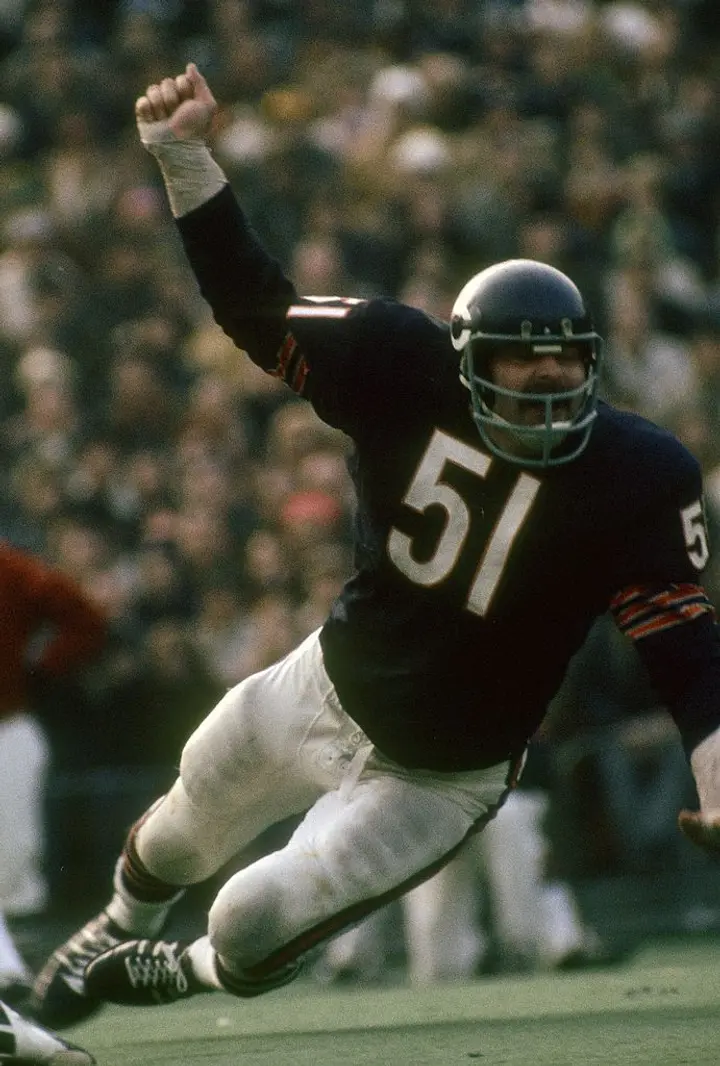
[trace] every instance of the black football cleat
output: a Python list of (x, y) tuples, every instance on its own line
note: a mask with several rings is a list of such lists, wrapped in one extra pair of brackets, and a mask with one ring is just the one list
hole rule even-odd
[(128, 935), (108, 917), (103, 911), (84, 926), (65, 943), (55, 950), (36, 978), (28, 1010), (38, 1021), (52, 1029), (62, 1029), (82, 1022), (101, 1008), (102, 1001), (87, 994), (84, 975), (88, 963), (97, 956), (124, 941)]
[(62, 1039), (36, 1022), (21, 1015), (0, 1000), (0, 1064), (6, 1063), (10, 1066), (95, 1066), (96, 1061), (90, 1053), (81, 1048)]
[(218, 984), (208, 984), (198, 978), (193, 967), (189, 949), (191, 942), (142, 939), (126, 941), (95, 958), (88, 966), (84, 974), (87, 993), (91, 998), (128, 1006), (148, 1006), (168, 1004), (199, 994), (215, 992), (221, 988), (230, 994), (245, 998), (252, 998), (287, 984), (298, 976), (302, 969), (302, 960), (291, 962), (261, 979), (250, 979), (225, 972), (216, 959)]
[(201, 993), (211, 992), (216, 990), (200, 982), (195, 976), (186, 950), (189, 942), (142, 939), (126, 941), (96, 957), (85, 970), (85, 982), (88, 995), (94, 999), (130, 1006), (150, 1006), (168, 1004)]

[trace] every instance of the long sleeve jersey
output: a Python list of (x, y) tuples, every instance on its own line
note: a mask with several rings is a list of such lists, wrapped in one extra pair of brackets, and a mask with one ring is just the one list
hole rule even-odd
[(320, 633), (326, 666), (344, 707), (380, 749), (403, 765), (448, 770), (478, 768), (517, 754), (537, 728), (571, 661), (598, 616), (609, 610), (643, 656), (659, 696), (671, 710), (689, 749), (720, 722), (720, 649), (714, 612), (699, 580), (709, 555), (699, 465), (675, 437), (643, 418), (601, 404), (588, 447), (576, 461), (544, 470), (527, 470), (488, 454), (476, 430), (446, 323), (392, 299), (303, 298), (252, 233), (230, 188), (177, 221), (189, 261), (218, 324), (250, 358), (312, 404), (321, 419), (349, 435), (355, 446), (349, 465), (357, 494), (353, 571)]

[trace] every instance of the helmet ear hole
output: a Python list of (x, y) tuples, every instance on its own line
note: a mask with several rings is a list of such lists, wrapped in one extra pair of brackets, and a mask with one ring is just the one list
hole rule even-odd
[(461, 316), (456, 314), (452, 316), (450, 324), (451, 335), (454, 340), (458, 340), (462, 334), (463, 330), (469, 327), (470, 323)]
[(453, 346), (456, 351), (462, 351), (470, 340), (472, 324), (471, 319), (461, 313), (453, 313), (450, 320), (450, 335)]

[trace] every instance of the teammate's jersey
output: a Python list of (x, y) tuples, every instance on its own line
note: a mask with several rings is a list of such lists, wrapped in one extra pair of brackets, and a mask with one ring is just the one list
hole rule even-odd
[[(76, 582), (61, 571), (50, 566), (43, 560), (18, 549), (4, 540), (0, 540), (0, 693), (0, 720), (28, 709), (30, 700), (28, 690), (31, 672), (38, 671), (50, 677), (60, 677), (80, 668), (100, 653), (107, 635), (107, 622), (101, 611), (86, 597)], [(29, 660), (29, 648), (42, 632), (47, 632), (47, 639), (38, 643), (36, 658)]]
[(602, 405), (588, 447), (578, 460), (545, 471), (527, 471), (488, 454), (477, 432), (446, 325), (416, 309), (388, 300), (302, 299), (253, 236), (228, 188), (178, 223), (188, 257), (218, 323), (252, 359), (310, 401), (321, 418), (349, 435), (355, 446), (350, 465), (357, 496), (353, 573), (335, 604), (321, 636), (327, 670), (344, 707), (383, 752), (406, 766), (452, 770), (487, 765), (519, 752), (538, 725), (595, 618), (611, 608), (624, 632), (655, 647), (679, 625), (709, 625), (713, 612), (697, 581), (708, 555), (699, 466), (675, 438), (642, 418)]

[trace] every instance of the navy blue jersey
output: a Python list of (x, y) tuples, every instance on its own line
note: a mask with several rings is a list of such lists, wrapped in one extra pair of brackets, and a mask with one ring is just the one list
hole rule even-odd
[[(532, 473), (488, 454), (475, 427), (446, 324), (396, 301), (302, 298), (253, 236), (229, 188), (178, 223), (191, 265), (219, 324), (253, 360), (307, 399), (323, 420), (352, 437), (351, 472), (357, 495), (353, 573), (321, 631), (326, 667), (345, 709), (384, 753), (406, 766), (449, 770), (481, 767), (518, 754), (537, 727), (596, 616), (610, 609), (624, 632), (651, 651), (648, 668), (670, 703), (679, 677), (684, 687), (698, 666), (698, 646), (709, 659), (715, 639), (711, 608), (697, 580), (708, 556), (699, 465), (673, 436), (645, 420), (602, 404), (587, 450), (574, 462)], [(672, 636), (679, 626), (694, 630), (693, 657)], [(674, 670), (662, 671), (672, 644)]]

